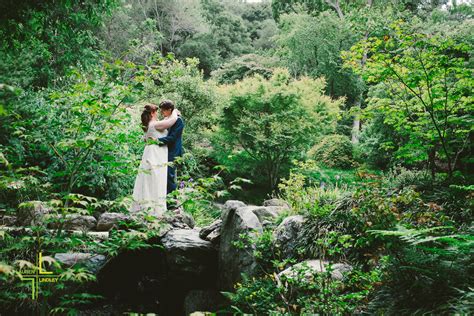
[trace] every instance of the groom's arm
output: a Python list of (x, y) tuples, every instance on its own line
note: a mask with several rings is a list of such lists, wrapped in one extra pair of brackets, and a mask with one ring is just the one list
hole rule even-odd
[(184, 123), (182, 119), (180, 118), (179, 117), (175, 124), (176, 125), (175, 128), (171, 129), (168, 135), (164, 137), (158, 138), (158, 141), (163, 142), (161, 143), (167, 144), (174, 143), (181, 135), (184, 128)]

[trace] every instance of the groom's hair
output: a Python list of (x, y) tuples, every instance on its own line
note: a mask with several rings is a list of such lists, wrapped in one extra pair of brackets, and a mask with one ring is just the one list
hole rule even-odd
[(174, 110), (175, 107), (173, 102), (170, 100), (164, 100), (160, 102), (159, 107), (160, 109), (167, 110)]

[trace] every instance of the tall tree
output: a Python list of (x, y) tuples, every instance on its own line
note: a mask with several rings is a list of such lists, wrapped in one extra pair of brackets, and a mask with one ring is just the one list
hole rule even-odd
[[(474, 83), (472, 76), (472, 65), (469, 61), (472, 56), (472, 49), (469, 43), (472, 33), (467, 39), (456, 36), (446, 37), (445, 33), (426, 34), (405, 23), (391, 25), (391, 32), (383, 37), (371, 37), (355, 46), (346, 57), (349, 64), (370, 82), (384, 84), (390, 98), (375, 98), (370, 102), (374, 111), (383, 111), (386, 123), (392, 125), (406, 140), (400, 147), (398, 154), (413, 161), (428, 161), (434, 175), (437, 160), (445, 162), (448, 175), (452, 175), (459, 162), (459, 158), (471, 147), (471, 136), (474, 130), (474, 104), (471, 90)], [(363, 57), (366, 62), (363, 66), (359, 61)]]

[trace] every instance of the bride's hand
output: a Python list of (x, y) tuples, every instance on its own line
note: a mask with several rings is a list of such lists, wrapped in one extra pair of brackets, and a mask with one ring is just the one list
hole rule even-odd
[(177, 114), (175, 115), (180, 116), (181, 114), (181, 113), (178, 109), (174, 109), (172, 114)]

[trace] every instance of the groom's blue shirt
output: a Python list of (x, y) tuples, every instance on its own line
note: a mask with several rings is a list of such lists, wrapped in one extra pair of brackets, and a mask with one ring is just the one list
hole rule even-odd
[(159, 138), (157, 139), (168, 146), (168, 161), (173, 161), (177, 156), (181, 156), (184, 152), (182, 145), (182, 133), (185, 125), (183, 119), (179, 116), (175, 124), (169, 128), (167, 136)]

